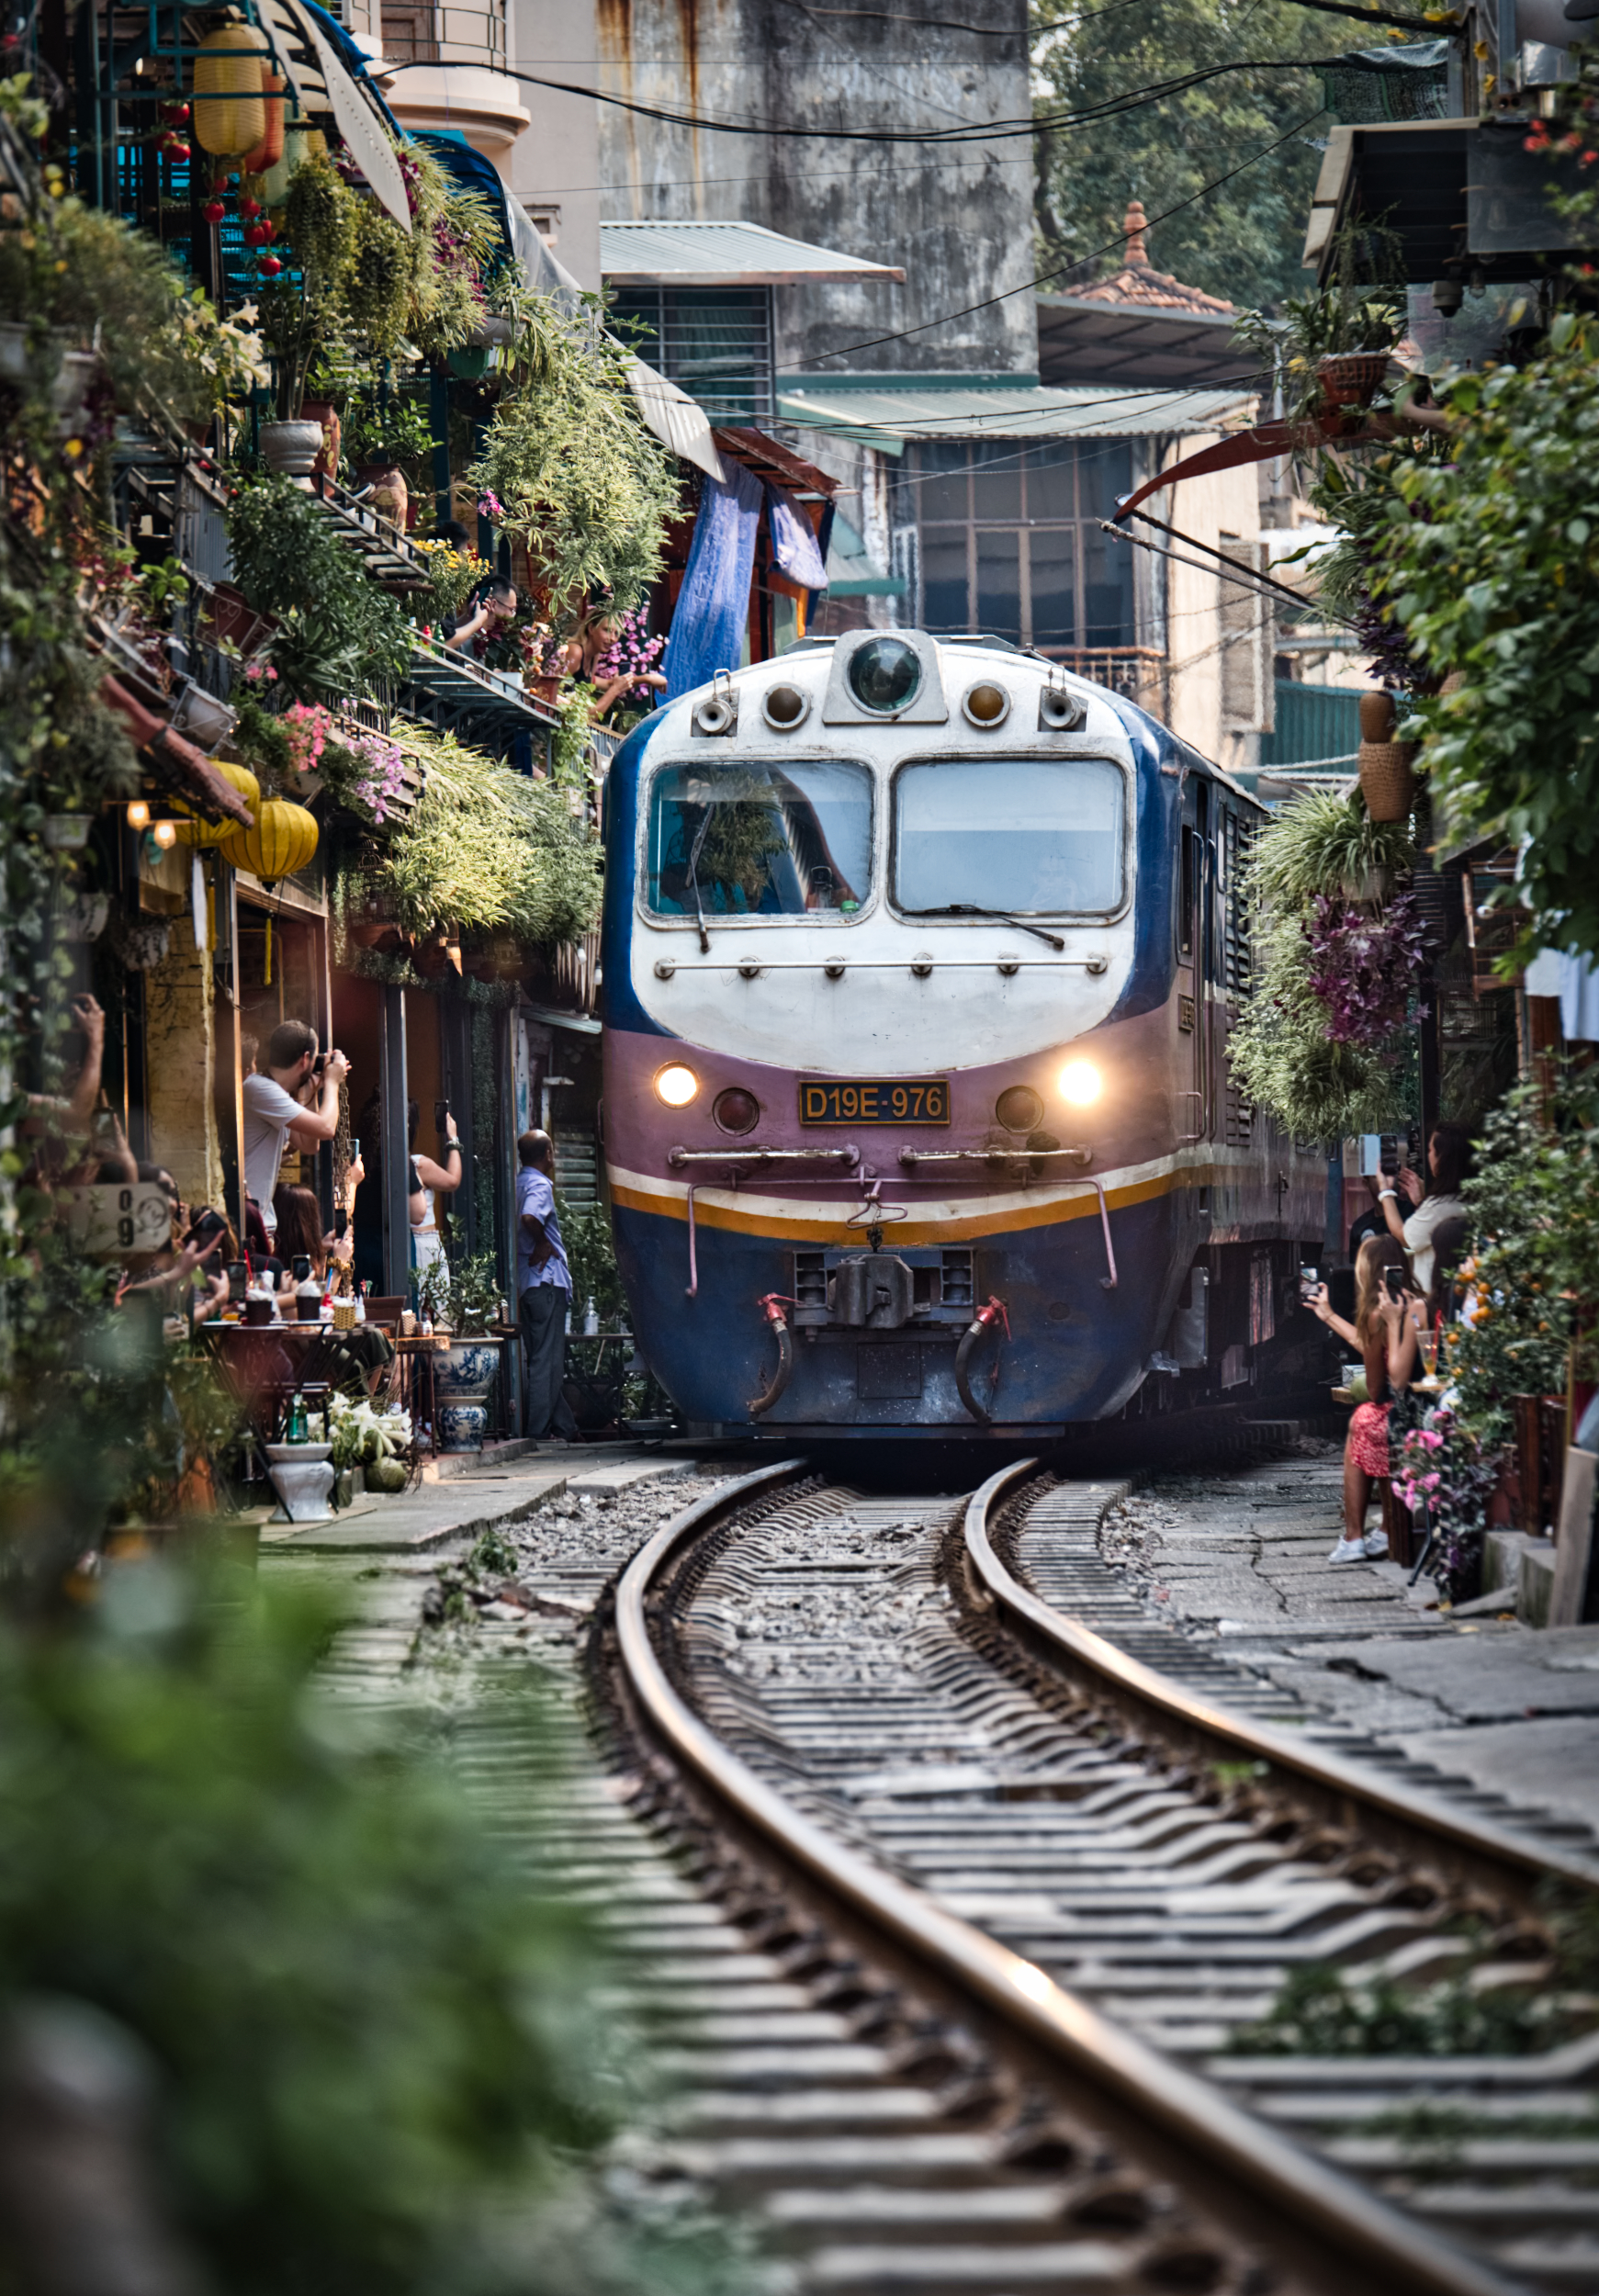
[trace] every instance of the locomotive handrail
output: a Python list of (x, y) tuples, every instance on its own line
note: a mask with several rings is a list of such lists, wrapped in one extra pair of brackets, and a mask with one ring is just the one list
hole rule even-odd
[(669, 981), (680, 972), (693, 974), (733, 972), (749, 980), (775, 970), (820, 971), (836, 979), (848, 970), (890, 971), (946, 969), (997, 970), (1008, 975), (1021, 969), (1082, 969), (1095, 977), (1108, 971), (1109, 959), (1100, 951), (1081, 956), (1020, 957), (957, 958), (919, 954), (914, 958), (875, 959), (834, 957), (808, 959), (733, 957), (706, 963), (683, 964), (672, 958), (657, 959), (653, 968), (656, 978)]
[[(653, 1646), (645, 1605), (655, 1581), (681, 1547), (812, 1471), (803, 1458), (762, 1468), (695, 1502), (654, 1534), (630, 1562), (617, 1585), (615, 1624), (621, 1664), (652, 1733), (743, 1822), (774, 1844), (783, 1855), (951, 1983), (998, 2012), (1008, 2024), (1165, 2135), (1211, 2163), (1231, 2181), (1357, 2267), (1376, 2296), (1510, 2296), (1509, 2283), (1258, 2120), (1210, 2083), (1156, 2051), (1027, 1960), (838, 1839), (765, 1782), (695, 1714), (669, 1679)], [(999, 1493), (1037, 1466), (1030, 1459), (991, 1477), (971, 1501), (967, 1515), (983, 1521)]]
[(927, 1163), (965, 1160), (1019, 1162), (1069, 1160), (1084, 1166), (1092, 1160), (1094, 1150), (1085, 1147), (1069, 1147), (1046, 1150), (1031, 1150), (1022, 1145), (1004, 1148), (922, 1149), (907, 1145), (898, 1151), (899, 1162), (907, 1166)]
[(711, 1162), (725, 1165), (760, 1164), (796, 1160), (841, 1162), (851, 1166), (860, 1163), (860, 1150), (851, 1144), (823, 1148), (812, 1146), (786, 1148), (763, 1146), (700, 1149), (674, 1148), (668, 1153), (668, 1165), (675, 1170), (690, 1164)]

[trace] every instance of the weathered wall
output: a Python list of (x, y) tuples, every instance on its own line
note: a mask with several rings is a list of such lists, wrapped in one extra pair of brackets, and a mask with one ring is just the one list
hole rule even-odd
[(839, 141), (839, 130), (981, 128), (1030, 117), (1023, 0), (963, 0), (955, 29), (908, 25), (888, 14), (815, 14), (770, 0), (595, 0), (601, 87), (643, 104), (712, 118), (804, 128), (798, 139), (672, 127), (602, 103), (598, 135), (608, 213), (619, 217), (748, 220), (864, 258), (904, 266), (906, 283), (827, 284), (776, 291), (779, 370), (814, 371), (824, 352), (849, 351), (829, 371), (964, 370), (1036, 372), (1037, 337), (1032, 296), (1018, 292), (1032, 276), (1030, 137), (939, 147)]
[(189, 915), (181, 913), (173, 918), (168, 956), (145, 974), (145, 1063), (150, 1158), (170, 1169), (185, 1202), (219, 1208), (224, 1203), (222, 1166), (213, 1097), (216, 1052), (210, 957), (196, 948)]
[[(583, 99), (523, 83), (516, 89), (533, 121), (500, 164), (513, 195), (536, 212), (548, 202), (561, 210), (552, 250), (585, 288), (599, 288), (599, 224), (602, 205), (597, 115), (602, 107)], [(512, 66), (522, 72), (581, 86), (594, 84), (595, 31), (592, 0), (512, 0), (508, 24)]]

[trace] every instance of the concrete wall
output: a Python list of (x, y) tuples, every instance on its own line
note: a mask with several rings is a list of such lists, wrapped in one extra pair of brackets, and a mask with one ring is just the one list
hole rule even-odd
[[(1037, 325), (1030, 294), (990, 300), (1032, 276), (1031, 139), (941, 148), (840, 141), (836, 130), (941, 128), (1030, 118), (1023, 0), (965, 0), (951, 17), (974, 29), (921, 28), (876, 15), (818, 16), (769, 0), (595, 0), (602, 87), (641, 103), (721, 118), (752, 119), (805, 128), (799, 140), (672, 127), (602, 104), (598, 134), (609, 213), (619, 217), (747, 220), (864, 258), (903, 265), (906, 281), (779, 287), (776, 296), (779, 370), (812, 371), (824, 351), (850, 350), (835, 371), (963, 370), (1036, 372)], [(882, 344), (870, 338), (926, 329)]]
[[(598, 107), (589, 100), (528, 85), (518, 82), (519, 96), (533, 122), (499, 164), (512, 193), (528, 208), (560, 262), (588, 289), (600, 287), (599, 224), (603, 205)], [(595, 84), (597, 53), (593, 0), (509, 0), (510, 60), (513, 70), (582, 85)], [(545, 228), (544, 218), (557, 209), (553, 230)]]
[[(1256, 761), (1257, 736), (1228, 727), (1222, 710), (1222, 579), (1197, 563), (1199, 556), (1164, 536), (1150, 535), (1196, 562), (1187, 566), (1165, 559), (1165, 642), (1168, 657), (1169, 722), (1174, 731), (1205, 756), (1230, 771), (1247, 769)], [(1227, 537), (1253, 537), (1258, 531), (1257, 480), (1253, 466), (1183, 480), (1147, 505), (1152, 514), (1213, 548), (1228, 548)], [(1192, 435), (1175, 442), (1164, 458), (1165, 467), (1197, 453), (1215, 441), (1210, 435)], [(1244, 618), (1261, 625), (1259, 637), (1269, 652), (1272, 643), (1271, 610), (1264, 601)], [(1158, 700), (1145, 703), (1159, 714)]]

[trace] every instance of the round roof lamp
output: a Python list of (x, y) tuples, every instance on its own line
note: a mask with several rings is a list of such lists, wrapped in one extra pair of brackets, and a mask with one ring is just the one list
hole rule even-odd
[(268, 799), (256, 807), (254, 827), (247, 830), (233, 823), (220, 842), (220, 852), (233, 867), (253, 873), (264, 885), (271, 885), (306, 867), (317, 850), (320, 831), (315, 817), (306, 807), (280, 799)]
[(799, 688), (788, 683), (781, 683), (771, 688), (762, 701), (762, 715), (768, 725), (780, 731), (789, 731), (799, 726), (809, 713), (809, 698)]
[(970, 724), (983, 730), (995, 728), (1002, 724), (1009, 712), (1009, 696), (1002, 687), (990, 681), (984, 681), (973, 686), (963, 699), (963, 713)]
[(918, 649), (900, 636), (884, 636), (872, 638), (852, 655), (846, 680), (854, 701), (864, 710), (885, 716), (898, 714), (914, 701), (921, 684), (922, 666)]
[[(178, 840), (189, 847), (201, 850), (221, 846), (228, 834), (242, 826), (230, 818), (212, 824), (194, 816), (190, 807), (174, 799), (175, 809), (183, 816), (178, 825)], [(262, 803), (256, 776), (242, 765), (213, 759), (212, 768), (233, 786), (252, 813), (258, 816)]]

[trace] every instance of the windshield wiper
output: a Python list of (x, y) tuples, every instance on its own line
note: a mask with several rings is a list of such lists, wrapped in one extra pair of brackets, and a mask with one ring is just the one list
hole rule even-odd
[(689, 864), (689, 880), (693, 895), (701, 953), (708, 953), (710, 943), (697, 872), (700, 857), (713, 818), (714, 807), (708, 805), (692, 845)]
[(906, 913), (918, 917), (946, 916), (965, 916), (987, 918), (1004, 922), (1034, 935), (1058, 951), (1064, 951), (1066, 945), (1062, 938), (1042, 927), (1012, 914), (968, 903), (961, 902)]

